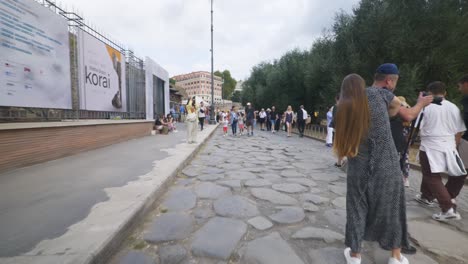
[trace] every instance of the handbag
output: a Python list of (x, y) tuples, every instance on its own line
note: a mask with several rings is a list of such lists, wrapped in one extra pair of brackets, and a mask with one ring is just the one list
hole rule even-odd
[(186, 116), (186, 121), (191, 122), (195, 122), (197, 121), (197, 117), (195, 113), (191, 113)]

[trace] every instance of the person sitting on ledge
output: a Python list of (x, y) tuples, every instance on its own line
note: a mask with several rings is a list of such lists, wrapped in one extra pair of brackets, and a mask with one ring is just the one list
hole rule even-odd
[(164, 120), (164, 118), (162, 115), (157, 118), (159, 119), (156, 119), (154, 128), (155, 130), (160, 132), (160, 134), (168, 134), (168, 129), (167, 124)]

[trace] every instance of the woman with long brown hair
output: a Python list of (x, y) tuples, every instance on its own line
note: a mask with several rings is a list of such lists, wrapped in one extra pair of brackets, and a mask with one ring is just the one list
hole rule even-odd
[(347, 213), (345, 258), (348, 264), (361, 264), (361, 244), (363, 240), (377, 241), (382, 248), (388, 248), (393, 249), (388, 264), (409, 264), (408, 260), (401, 254), (401, 248), (409, 246), (407, 230), (405, 197), (400, 166), (396, 149), (393, 141), (390, 126), (389, 117), (398, 114), (400, 104), (398, 99), (389, 91), (374, 87), (366, 88), (364, 79), (355, 73), (344, 78), (341, 88), (341, 92), (335, 124), (336, 131), (334, 149), (339, 158), (348, 157), (347, 186), (347, 202), (346, 207)]

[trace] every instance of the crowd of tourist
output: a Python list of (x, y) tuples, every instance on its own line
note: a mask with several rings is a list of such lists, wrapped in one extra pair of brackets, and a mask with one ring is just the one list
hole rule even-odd
[(294, 112), (291, 106), (288, 106), (283, 113), (277, 112), (275, 105), (268, 109), (263, 108), (259, 111), (255, 110), (251, 103), (247, 103), (246, 108), (242, 110), (235, 106), (234, 106), (228, 111), (220, 111), (216, 112), (216, 121), (224, 125), (223, 133), (226, 135), (229, 127), (233, 136), (240, 136), (245, 135), (250, 136), (254, 136), (254, 130), (258, 128), (261, 131), (276, 133), (283, 129), (287, 133), (287, 137), (291, 137), (293, 127), (297, 127), (299, 132), (299, 137), (303, 137), (306, 123), (310, 123), (311, 117), (301, 104), (299, 111)]

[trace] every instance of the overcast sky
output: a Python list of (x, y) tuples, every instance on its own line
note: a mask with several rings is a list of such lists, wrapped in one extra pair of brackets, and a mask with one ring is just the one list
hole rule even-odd
[[(81, 12), (87, 20), (122, 44), (134, 50), (137, 56), (142, 58), (149, 56), (169, 71), (170, 76), (201, 70), (210, 71), (210, 0), (58, 0), (61, 4), (69, 10), (73, 7)], [(329, 1), (317, 0), (214, 0), (214, 33), (215, 69), (229, 69), (235, 79), (243, 79), (248, 77), (252, 66), (262, 61), (269, 61), (279, 57), (292, 48), (309, 49), (314, 40), (321, 35), (324, 29), (332, 25), (335, 14), (341, 10), (350, 13), (360, 0), (333, 0)]]

